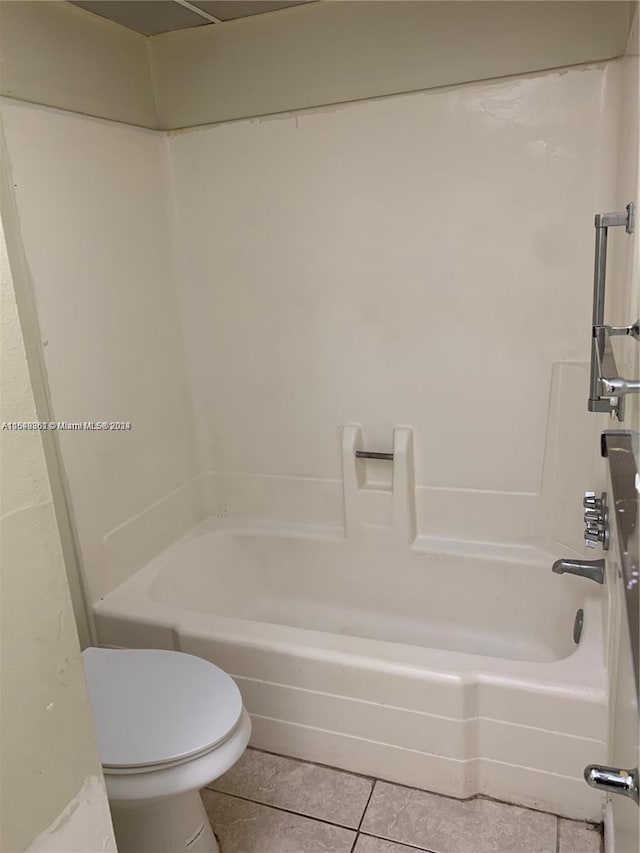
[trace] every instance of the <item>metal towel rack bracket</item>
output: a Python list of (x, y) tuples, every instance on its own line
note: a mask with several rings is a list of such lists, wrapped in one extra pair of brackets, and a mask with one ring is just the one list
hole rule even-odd
[(615, 327), (604, 324), (605, 290), (608, 228), (624, 226), (627, 235), (635, 232), (635, 205), (630, 202), (623, 211), (595, 215), (595, 248), (590, 381), (588, 410), (594, 412), (613, 412), (621, 422), (624, 416), (624, 398), (627, 393), (640, 393), (640, 380), (628, 380), (619, 376), (611, 343), (611, 336), (628, 335), (640, 341), (640, 320), (630, 326)]

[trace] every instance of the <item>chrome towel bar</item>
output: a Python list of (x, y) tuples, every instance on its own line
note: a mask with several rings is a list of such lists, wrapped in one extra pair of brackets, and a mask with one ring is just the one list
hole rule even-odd
[(594, 221), (595, 233), (595, 247), (590, 378), (588, 410), (594, 412), (614, 412), (619, 420), (624, 420), (624, 396), (629, 393), (640, 393), (640, 382), (633, 380), (626, 380), (619, 376), (610, 340), (614, 335), (632, 335), (637, 341), (640, 337), (640, 320), (632, 326), (624, 327), (605, 326), (604, 318), (608, 228), (624, 226), (627, 234), (633, 234), (635, 226), (635, 205), (630, 202), (623, 211), (613, 213), (597, 214)]

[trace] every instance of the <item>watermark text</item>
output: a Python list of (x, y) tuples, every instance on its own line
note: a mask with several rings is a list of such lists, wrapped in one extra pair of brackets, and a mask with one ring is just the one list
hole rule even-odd
[(54, 421), (45, 422), (39, 421), (25, 421), (17, 422), (2, 422), (2, 431), (128, 431), (132, 429), (132, 423), (128, 421), (84, 421), (80, 422)]

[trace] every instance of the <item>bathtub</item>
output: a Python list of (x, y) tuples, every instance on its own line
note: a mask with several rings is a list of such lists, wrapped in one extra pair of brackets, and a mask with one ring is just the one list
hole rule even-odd
[[(534, 549), (417, 538), (411, 547), (390, 540), (383, 529), (368, 528), (353, 542), (331, 530), (277, 527), (226, 520), (206, 520), (95, 605), (98, 640), (107, 646), (172, 648), (199, 655), (219, 665), (235, 677), (253, 721), (253, 746), (461, 798), (481, 794), (574, 818), (600, 821), (603, 797), (587, 787), (581, 776), (586, 763), (606, 763), (607, 698), (600, 588), (585, 579), (551, 574), (552, 555)], [(572, 638), (577, 609), (585, 611), (579, 645)]]

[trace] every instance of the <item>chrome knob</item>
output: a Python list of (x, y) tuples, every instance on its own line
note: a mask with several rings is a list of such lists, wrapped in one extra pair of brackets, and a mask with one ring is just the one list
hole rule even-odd
[(606, 522), (608, 514), (605, 506), (601, 509), (585, 509), (584, 514), (584, 520), (587, 524), (591, 523), (600, 524)]
[(608, 550), (609, 538), (608, 529), (597, 526), (596, 525), (588, 524), (584, 532), (585, 544), (589, 547), (596, 547), (598, 543), (602, 544), (604, 549)]
[(602, 493), (600, 498), (596, 497), (595, 491), (587, 491), (584, 496), (583, 503), (583, 507), (586, 509), (590, 509), (601, 510), (606, 504), (606, 493)]

